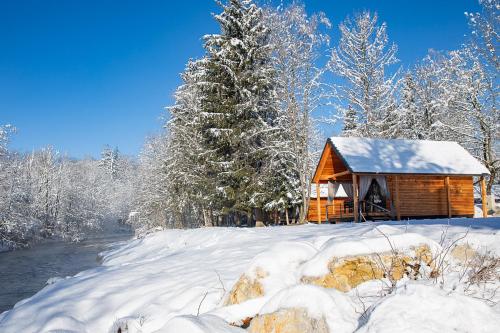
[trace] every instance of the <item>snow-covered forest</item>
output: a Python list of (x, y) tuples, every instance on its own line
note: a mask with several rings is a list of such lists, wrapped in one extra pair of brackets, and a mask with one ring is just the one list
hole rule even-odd
[(169, 108), (164, 132), (148, 141), (141, 158), (140, 170), (141, 180), (136, 199), (139, 216), (135, 223), (142, 226), (190, 227), (218, 225), (237, 225), (262, 220), (304, 221), (306, 217), (310, 178), (325, 135), (318, 135), (325, 124), (341, 126), (342, 135), (456, 141), (465, 147), (487, 167), (491, 174), (487, 186), (488, 194), (499, 177), (499, 114), (496, 102), (498, 91), (498, 47), (499, 1), (480, 1), (482, 12), (464, 14), (471, 30), (460, 49), (446, 52), (430, 50), (428, 55), (412, 68), (398, 62), (396, 44), (389, 39), (389, 27), (375, 13), (363, 12), (347, 18), (338, 26), (341, 38), (337, 41), (329, 38), (335, 27), (323, 13), (308, 14), (304, 5), (295, 4), (275, 9), (250, 1), (231, 0), (221, 6), (221, 12), (214, 17), (220, 27), (220, 33), (203, 36), (205, 53), (201, 59), (189, 59), (175, 95), (176, 103)]
[[(338, 128), (341, 135), (458, 141), (487, 167), (491, 174), (487, 184), (488, 194), (500, 176), (499, 144), (500, 118), (497, 106), (499, 60), (498, 55), (499, 0), (479, 0), (482, 12), (465, 14), (464, 21), (471, 27), (460, 49), (444, 52), (433, 50), (414, 66), (399, 63), (397, 44), (389, 38), (390, 27), (374, 12), (355, 13), (340, 23), (331, 21), (322, 13), (308, 13), (304, 5), (296, 3), (275, 8), (256, 1), (230, 0), (220, 3), (220, 11), (214, 18), (220, 27), (220, 32), (203, 36), (204, 56), (187, 61), (180, 85), (175, 92), (175, 104), (168, 107), (163, 130), (157, 135), (148, 139), (138, 161), (119, 154), (117, 150), (105, 148), (101, 159), (73, 159), (59, 154), (51, 147), (25, 154), (9, 150), (8, 142), (16, 130), (7, 124), (0, 128), (0, 240), (3, 245), (17, 246), (38, 238), (57, 236), (75, 240), (110, 219), (126, 221), (137, 228), (165, 227), (172, 228), (230, 225), (252, 225), (257, 221), (305, 222), (311, 177), (325, 137), (335, 133), (320, 134)], [(340, 32), (339, 40), (332, 39), (335, 31)]]
[(9, 137), (16, 130), (11, 126), (1, 126), (0, 131), (0, 249), (22, 247), (43, 238), (57, 237), (77, 242), (88, 233), (100, 228), (107, 221), (126, 221), (132, 202), (134, 175), (137, 166), (134, 160), (120, 155), (118, 151), (107, 147), (103, 150), (101, 160), (89, 158), (77, 160), (59, 154), (50, 147), (24, 154), (6, 150)]

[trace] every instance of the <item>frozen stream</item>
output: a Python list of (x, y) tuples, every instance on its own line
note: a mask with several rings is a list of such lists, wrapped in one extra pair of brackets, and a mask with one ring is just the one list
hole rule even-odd
[(131, 238), (132, 231), (123, 231), (102, 235), (98, 237), (90, 238), (79, 243), (71, 243), (59, 241), (51, 241), (39, 244), (31, 248), (8, 252), (0, 253), (0, 313), (13, 307), (16, 302), (31, 296), (44, 287), (48, 279), (52, 277), (61, 277), (72, 276), (79, 272), (99, 265), (97, 254), (106, 249), (113, 243)]

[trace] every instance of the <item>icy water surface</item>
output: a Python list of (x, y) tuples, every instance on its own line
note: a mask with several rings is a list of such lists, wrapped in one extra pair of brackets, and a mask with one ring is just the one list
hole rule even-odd
[(0, 253), (0, 313), (11, 308), (20, 300), (30, 297), (44, 287), (48, 279), (52, 277), (63, 277), (75, 275), (79, 272), (99, 265), (97, 254), (108, 248), (113, 243), (131, 238), (133, 233), (128, 230), (114, 233), (88, 239), (79, 243), (71, 243), (59, 241), (51, 241), (36, 245), (32, 248)]

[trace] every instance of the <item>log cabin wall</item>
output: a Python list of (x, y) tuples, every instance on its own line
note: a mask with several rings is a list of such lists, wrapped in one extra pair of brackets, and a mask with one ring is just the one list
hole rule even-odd
[[(400, 214), (402, 218), (433, 216), (439, 216), (446, 217), (448, 214), (447, 199), (447, 193), (445, 183), (445, 176), (399, 175)], [(450, 176), (450, 194), (451, 216), (463, 216), (470, 217), (474, 216), (473, 176)], [(331, 205), (328, 209), (328, 216), (336, 218), (346, 217), (353, 217), (350, 213), (344, 209), (344, 203), (348, 198), (335, 198), (334, 202), (335, 206), (335, 211)], [(317, 207), (315, 198), (311, 198), (311, 204), (309, 205), (308, 220), (316, 222), (318, 221)], [(387, 176), (387, 183), (394, 202), (395, 187), (394, 176)], [(320, 202), (321, 204), (321, 220), (326, 222), (326, 212), (327, 198), (323, 197)], [(389, 207), (389, 201), (386, 206)]]
[[(448, 216), (447, 195), (445, 180), (446, 176), (399, 175), (400, 213), (402, 217), (441, 216)], [(467, 216), (472, 217), (474, 213), (473, 176), (450, 176), (450, 181), (449, 183), (450, 191), (451, 216)], [(392, 196), (394, 197), (395, 187), (394, 176), (387, 176), (388, 185)]]

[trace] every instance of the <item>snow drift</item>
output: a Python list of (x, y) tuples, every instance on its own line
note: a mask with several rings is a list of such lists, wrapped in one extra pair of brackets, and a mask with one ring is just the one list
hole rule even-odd
[[(471, 323), (481, 323), (482, 332), (494, 332), (500, 318), (499, 297), (488, 292), (500, 286), (498, 280), (475, 286), (467, 285), (468, 272), (466, 266), (449, 256), (446, 261), (449, 272), (443, 277), (414, 280), (404, 277), (391, 287), (385, 278), (364, 282), (347, 292), (302, 284), (301, 278), (305, 272), (322, 272), (331, 256), (363, 254), (395, 248), (406, 251), (414, 244), (426, 244), (433, 253), (451, 250), (451, 245), (466, 244), (477, 252), (495, 256), (500, 255), (500, 219), (460, 219), (444, 220), (328, 225), (310, 225), (253, 229), (237, 228), (208, 228), (192, 230), (170, 230), (157, 232), (128, 242), (111, 251), (101, 253), (103, 265), (65, 279), (56, 280), (33, 296), (18, 303), (13, 309), (0, 314), (0, 332), (114, 332), (121, 328), (123, 332), (244, 332), (253, 318), (281, 312), (289, 309), (326, 323), (331, 332), (344, 332), (419, 331), (434, 327), (441, 332), (451, 329), (474, 330)], [(243, 274), (254, 279), (257, 267), (267, 274), (260, 280), (263, 290), (262, 296), (227, 305), (228, 296)], [(390, 246), (381, 231), (391, 240)]]

